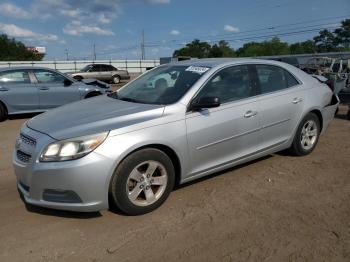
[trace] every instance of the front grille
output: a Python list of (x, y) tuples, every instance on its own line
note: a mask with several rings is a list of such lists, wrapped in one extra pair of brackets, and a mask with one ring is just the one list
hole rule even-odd
[(22, 162), (26, 163), (30, 161), (31, 157), (32, 156), (20, 150), (17, 150), (17, 158)]
[(21, 139), (23, 143), (30, 145), (34, 147), (36, 146), (36, 140), (33, 138), (27, 135), (24, 135), (22, 132), (20, 135), (20, 139)]

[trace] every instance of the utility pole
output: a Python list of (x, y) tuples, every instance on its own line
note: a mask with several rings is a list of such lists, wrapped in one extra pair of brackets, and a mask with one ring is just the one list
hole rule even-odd
[(142, 35), (141, 50), (141, 60), (145, 60), (146, 55), (145, 52), (145, 41), (144, 30), (142, 30)]
[(97, 60), (96, 59), (96, 47), (94, 42), (93, 47), (93, 61)]
[(67, 62), (69, 59), (69, 51), (66, 47), (65, 52)]

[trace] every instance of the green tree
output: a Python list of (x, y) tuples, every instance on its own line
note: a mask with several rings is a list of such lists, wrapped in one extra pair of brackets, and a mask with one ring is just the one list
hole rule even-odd
[(350, 50), (350, 19), (346, 19), (341, 22), (341, 28), (339, 28), (334, 31), (335, 37), (335, 43), (341, 48), (345, 50)]
[(200, 40), (196, 39), (195, 40), (185, 46), (185, 47), (175, 51), (173, 55), (174, 57), (183, 56), (187, 56), (199, 58), (208, 58), (210, 54), (211, 49), (211, 45), (206, 42), (201, 42)]
[(209, 56), (210, 57), (235, 57), (236, 55), (235, 51), (229, 45), (229, 43), (223, 40), (220, 40), (218, 44), (214, 44), (211, 48), (211, 50)]
[(259, 43), (257, 42), (252, 42), (244, 44), (243, 47), (239, 48), (237, 51), (238, 56), (243, 57), (267, 56), (278, 55), (282, 55), (289, 54), (290, 52), (288, 43), (280, 41), (280, 39), (276, 37), (275, 37), (270, 40)]
[(313, 37), (317, 52), (326, 52), (339, 51), (339, 48), (337, 48), (336, 39), (333, 33), (326, 29), (320, 31), (318, 36)]
[(290, 53), (293, 54), (306, 54), (315, 53), (316, 51), (316, 47), (315, 43), (311, 40), (309, 40), (302, 42), (298, 42), (290, 45)]
[(42, 60), (43, 56), (41, 55), (36, 54), (28, 50), (27, 49), (24, 44), (20, 42), (13, 39), (8, 38), (7, 35), (3, 34), (1, 35), (0, 36), (0, 61), (33, 61)]

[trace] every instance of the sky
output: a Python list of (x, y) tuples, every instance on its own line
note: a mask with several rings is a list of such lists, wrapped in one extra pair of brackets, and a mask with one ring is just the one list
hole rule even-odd
[(171, 56), (173, 51), (182, 47), (196, 38), (213, 44), (222, 39), (228, 40), (231, 46), (236, 49), (242, 46), (246, 42), (267, 40), (275, 36), (290, 43), (311, 39), (320, 29), (327, 28), (331, 30), (339, 26), (340, 21), (350, 17), (350, 0), (247, 0), (241, 1), (229, 0), (93, 0), (0, 0), (0, 32), (23, 42), (28, 46), (46, 46), (47, 53), (44, 60), (65, 60), (68, 53), (68, 59), (91, 60), (93, 56), (94, 45), (97, 59), (140, 59), (141, 55), (140, 47), (142, 39), (142, 32), (144, 30), (146, 59), (155, 59), (161, 57)]

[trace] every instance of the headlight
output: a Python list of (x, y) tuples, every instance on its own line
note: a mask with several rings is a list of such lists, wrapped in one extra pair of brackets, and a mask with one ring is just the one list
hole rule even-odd
[(88, 154), (94, 150), (107, 138), (108, 132), (104, 132), (104, 133), (74, 138), (60, 141), (49, 144), (42, 152), (40, 157), (40, 161), (45, 162), (54, 162), (71, 160), (80, 158)]

